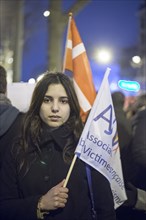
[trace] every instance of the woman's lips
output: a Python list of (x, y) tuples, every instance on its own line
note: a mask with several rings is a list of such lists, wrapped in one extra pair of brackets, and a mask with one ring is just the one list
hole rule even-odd
[(57, 121), (62, 117), (58, 116), (54, 115), (56, 116), (49, 116), (50, 120), (53, 121)]

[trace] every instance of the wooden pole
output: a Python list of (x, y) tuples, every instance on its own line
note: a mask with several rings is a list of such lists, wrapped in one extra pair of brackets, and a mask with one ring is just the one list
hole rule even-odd
[(64, 183), (63, 187), (67, 187), (66, 186), (70, 177), (72, 171), (77, 158), (77, 155), (74, 155), (73, 159), (68, 172)]
[(67, 34), (65, 46), (65, 50), (63, 64), (63, 74), (65, 71), (65, 65), (66, 61), (67, 47), (68, 39), (70, 27), (72, 17), (72, 13), (70, 11), (69, 15), (69, 19), (68, 23)]

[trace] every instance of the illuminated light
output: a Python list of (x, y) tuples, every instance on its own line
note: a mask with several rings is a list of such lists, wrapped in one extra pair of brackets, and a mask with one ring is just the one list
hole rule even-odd
[(48, 17), (50, 15), (50, 11), (46, 11), (43, 13), (44, 17)]
[(35, 83), (35, 79), (34, 78), (30, 78), (28, 81), (29, 84), (34, 84)]
[(13, 58), (11, 57), (7, 59), (7, 63), (9, 64), (12, 64), (13, 62)]
[(141, 58), (139, 56), (136, 56), (132, 57), (132, 59), (133, 63), (138, 64), (141, 62)]
[(102, 49), (98, 51), (96, 55), (96, 59), (101, 63), (104, 63), (105, 64), (110, 62), (112, 58), (111, 53), (109, 50), (105, 49)]
[(122, 89), (129, 91), (138, 92), (140, 89), (140, 84), (138, 82), (134, 81), (119, 80), (118, 82), (118, 86)]
[(110, 85), (110, 88), (112, 91), (117, 90), (117, 83), (112, 82)]

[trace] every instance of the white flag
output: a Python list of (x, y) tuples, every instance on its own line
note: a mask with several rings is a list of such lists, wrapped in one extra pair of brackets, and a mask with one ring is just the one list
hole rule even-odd
[(85, 162), (90, 165), (101, 173), (109, 180), (114, 200), (115, 208), (119, 207), (127, 198), (126, 196), (124, 183), (121, 164), (120, 156), (120, 152), (118, 143), (117, 126), (114, 109), (111, 96), (109, 84), (108, 77), (110, 70), (108, 67), (106, 72), (99, 91), (97, 95), (91, 111), (88, 118), (81, 136), (76, 149), (75, 153), (79, 158)]

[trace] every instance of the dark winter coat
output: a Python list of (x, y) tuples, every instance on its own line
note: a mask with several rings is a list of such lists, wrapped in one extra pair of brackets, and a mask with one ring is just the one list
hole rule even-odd
[[(134, 131), (133, 135), (133, 139), (129, 149), (128, 156), (129, 154), (129, 162), (131, 165), (131, 171), (129, 177), (130, 180), (133, 185), (137, 188), (139, 188), (143, 190), (146, 190), (146, 109), (138, 112), (134, 118), (133, 123), (133, 131)], [(129, 207), (123, 206), (125, 207), (120, 207), (117, 211), (117, 220), (145, 220), (146, 218), (146, 212), (140, 210), (134, 209), (130, 205)], [(131, 197), (129, 193), (130, 198), (129, 203), (135, 201), (136, 204), (136, 201), (133, 196), (134, 194), (131, 188)]]
[(121, 160), (123, 171), (124, 178), (125, 182), (129, 180), (129, 176), (131, 172), (131, 164), (129, 162), (129, 151), (132, 140), (132, 126), (130, 121), (128, 120), (124, 111), (122, 108), (122, 106), (115, 106), (115, 112), (117, 123), (117, 127), (118, 135), (120, 150)]
[(133, 122), (133, 141), (131, 147), (131, 155), (135, 168), (135, 170), (132, 182), (136, 187), (141, 189), (146, 190), (146, 109), (145, 109), (138, 112), (137, 113), (135, 118)]
[(12, 106), (10, 102), (5, 96), (1, 94), (0, 99), (0, 166), (1, 168), (1, 164), (4, 157), (4, 155), (9, 146), (10, 145), (11, 145), (15, 137), (19, 134), (21, 125), (22, 123), (22, 118), (24, 117), (24, 113), (19, 112), (19, 111), (16, 107)]
[[(62, 126), (54, 131), (48, 132), (43, 134), (40, 146), (42, 153), (40, 157), (34, 157), (34, 149), (32, 146), (25, 156), (30, 168), (27, 171), (25, 164), (19, 173), (19, 162), (24, 154), (7, 153), (1, 172), (0, 189), (0, 220), (37, 220), (37, 215), (36, 217), (38, 199), (49, 190), (65, 178), (69, 169), (70, 165), (64, 162), (62, 155), (62, 151), (66, 143), (68, 136), (72, 137), (72, 131), (70, 131), (64, 126)], [(50, 212), (50, 214), (44, 219), (53, 220), (91, 220), (91, 209), (88, 186), (84, 162), (78, 159), (76, 162), (72, 172), (67, 186), (69, 189), (69, 197), (65, 208), (61, 208)], [(95, 203), (98, 220), (115, 220), (115, 214), (112, 194), (108, 180), (102, 175), (98, 171), (92, 170), (92, 177)]]

